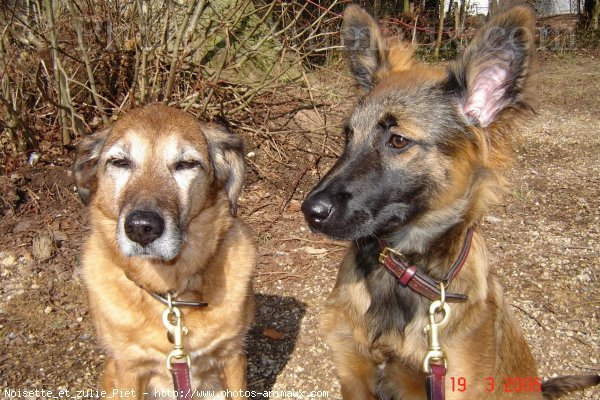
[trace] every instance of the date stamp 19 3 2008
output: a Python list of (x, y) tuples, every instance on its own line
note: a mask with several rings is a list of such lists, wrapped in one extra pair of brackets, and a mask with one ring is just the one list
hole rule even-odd
[[(542, 379), (539, 377), (505, 377), (502, 382), (498, 382), (492, 377), (483, 378), (486, 385), (485, 390), (491, 393), (499, 391), (506, 393), (528, 393), (541, 392)], [(468, 383), (466, 377), (450, 377), (450, 390), (453, 392), (466, 392), (468, 389)]]

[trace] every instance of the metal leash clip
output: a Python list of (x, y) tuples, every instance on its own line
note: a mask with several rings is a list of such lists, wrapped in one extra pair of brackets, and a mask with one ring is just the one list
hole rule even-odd
[(172, 369), (173, 359), (185, 359), (189, 367), (191, 367), (191, 360), (189, 354), (186, 353), (183, 346), (183, 336), (188, 333), (188, 329), (182, 325), (181, 311), (172, 305), (172, 297), (171, 293), (167, 293), (168, 307), (164, 312), (162, 318), (164, 326), (168, 329), (168, 333), (173, 340), (174, 347), (167, 357), (166, 366), (169, 371)]
[[(427, 374), (431, 374), (431, 364), (443, 364), (447, 370), (447, 360), (440, 343), (440, 330), (446, 326), (449, 321), (451, 312), (449, 304), (445, 302), (445, 288), (443, 283), (440, 283), (441, 294), (441, 298), (431, 303), (429, 310), (429, 324), (424, 328), (424, 332), (428, 335), (428, 351), (423, 361), (423, 371)], [(444, 313), (441, 322), (436, 322), (436, 316), (439, 313)]]

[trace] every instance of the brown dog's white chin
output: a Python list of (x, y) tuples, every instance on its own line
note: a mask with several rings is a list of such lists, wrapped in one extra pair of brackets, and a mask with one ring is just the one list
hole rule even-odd
[(165, 262), (171, 262), (175, 260), (178, 256), (179, 252), (172, 254), (174, 255), (168, 254), (156, 254), (156, 252), (143, 248), (141, 252), (137, 252), (128, 254), (123, 254), (130, 258), (138, 257), (150, 260), (150, 261)]
[(176, 259), (180, 252), (181, 246), (180, 244), (173, 245), (171, 244), (165, 244), (160, 242), (150, 244), (146, 246), (142, 246), (136, 243), (129, 241), (122, 243), (119, 240), (119, 247), (121, 252), (124, 256), (132, 258), (135, 257), (141, 257), (151, 259), (155, 259), (168, 262)]

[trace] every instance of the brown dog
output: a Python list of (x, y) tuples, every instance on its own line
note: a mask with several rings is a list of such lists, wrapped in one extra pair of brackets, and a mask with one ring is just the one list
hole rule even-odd
[[(353, 242), (342, 263), (323, 318), (323, 328), (337, 368), (344, 399), (426, 399), (426, 375), (432, 391), (445, 391), (446, 399), (549, 398), (599, 382), (597, 376), (556, 378), (541, 384), (533, 357), (504, 299), (498, 280), (490, 271), (485, 245), (478, 226), (503, 183), (501, 175), (510, 160), (510, 134), (531, 108), (531, 70), (534, 53), (533, 14), (527, 7), (516, 7), (487, 22), (457, 62), (445, 70), (414, 64), (406, 45), (389, 46), (374, 19), (356, 5), (345, 11), (343, 35), (348, 52), (351, 71), (365, 93), (345, 123), (346, 145), (341, 157), (305, 200), (302, 209), (311, 228), (334, 238)], [(433, 300), (441, 301), (430, 309)]]
[(237, 198), (243, 186), (245, 174), (241, 139), (216, 125), (201, 124), (194, 117), (179, 110), (159, 105), (151, 105), (128, 113), (109, 128), (87, 138), (80, 144), (74, 170), (79, 195), (89, 208), (92, 228), (83, 253), (83, 274), (89, 297), (89, 305), (99, 341), (108, 354), (102, 385), (107, 397), (135, 398), (173, 395), (173, 383), (166, 368), (167, 356), (175, 347), (168, 339), (162, 316), (167, 307), (153, 296), (171, 293), (175, 301), (206, 302), (207, 306), (196, 305), (179, 307), (187, 334), (183, 336), (183, 348), (191, 358), (191, 380), (193, 389), (215, 391), (215, 395), (196, 393), (195, 398), (224, 398), (220, 390), (233, 392), (246, 389), (246, 363), (243, 342), (254, 315), (254, 300), (251, 280), (255, 263), (255, 246), (248, 229), (235, 216)]

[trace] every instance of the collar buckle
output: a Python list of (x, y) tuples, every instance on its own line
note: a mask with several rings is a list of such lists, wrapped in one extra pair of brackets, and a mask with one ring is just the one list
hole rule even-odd
[(402, 263), (407, 265), (408, 261), (406, 257), (401, 253), (389, 247), (385, 246), (381, 251), (379, 254), (379, 258), (378, 259), (380, 264), (385, 264), (385, 260), (392, 254), (396, 259)]

